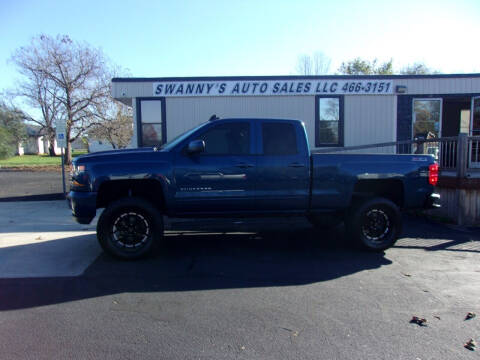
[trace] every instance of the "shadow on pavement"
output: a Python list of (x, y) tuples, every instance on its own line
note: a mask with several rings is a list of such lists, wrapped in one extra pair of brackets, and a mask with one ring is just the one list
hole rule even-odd
[[(0, 279), (0, 310), (10, 310), (41, 306), (128, 292), (172, 292), (240, 288), (291, 286), (329, 281), (369, 269), (376, 269), (392, 263), (381, 253), (361, 252), (350, 247), (346, 238), (343, 226), (329, 231), (315, 230), (297, 220), (279, 219), (263, 220), (236, 221), (232, 223), (206, 220), (198, 221), (181, 221), (172, 225), (173, 230), (166, 231), (165, 240), (158, 253), (150, 258), (132, 262), (120, 261), (102, 254), (78, 277)], [(466, 233), (418, 218), (406, 217), (403, 237), (396, 244), (395, 248), (434, 250), (479, 251), (474, 249), (464, 250), (468, 244), (480, 245), (478, 231)], [(44, 245), (40, 244), (23, 245), (25, 251), (41, 251)], [(3, 248), (0, 252), (11, 251), (11, 248)]]
[(2, 197), (0, 198), (0, 202), (7, 202), (28, 201), (44, 201), (61, 200), (65, 200), (66, 198), (64, 194), (62, 193), (51, 193), (53, 194), (48, 194), (28, 195), (22, 196)]
[(427, 219), (407, 215), (404, 218), (404, 226), (402, 238), (398, 240), (395, 246), (396, 248), (417, 249), (423, 249), (427, 251), (433, 251), (442, 250), (456, 252), (471, 252), (480, 253), (480, 228), (452, 227), (434, 222)]
[(251, 233), (215, 233), (200, 231), (168, 232), (160, 252), (151, 258), (133, 262), (118, 261), (102, 254), (94, 261), (80, 277), (48, 278), (0, 279), (0, 310), (10, 310), (42, 306), (127, 292), (176, 292), (215, 289), (246, 288), (299, 285), (326, 281), (349, 275), (367, 269), (373, 269), (392, 263), (381, 253), (368, 253), (356, 251), (346, 247), (341, 229), (327, 234), (310, 229), (290, 231), (262, 231)]

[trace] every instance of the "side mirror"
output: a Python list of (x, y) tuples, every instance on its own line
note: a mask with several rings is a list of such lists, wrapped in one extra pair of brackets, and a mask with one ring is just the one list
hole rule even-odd
[(202, 140), (192, 140), (188, 145), (187, 149), (187, 153), (190, 155), (198, 154), (204, 152), (205, 150), (205, 142)]

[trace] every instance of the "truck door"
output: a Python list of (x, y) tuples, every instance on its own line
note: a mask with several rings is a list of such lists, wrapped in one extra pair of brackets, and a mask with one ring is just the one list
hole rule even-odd
[(288, 211), (305, 211), (308, 205), (310, 180), (309, 175), (310, 157), (303, 129), (294, 122), (282, 121), (259, 120), (257, 123), (258, 143), (259, 154), (257, 162), (257, 181), (256, 186), (257, 202), (257, 209), (261, 211), (277, 212)]
[(205, 144), (205, 151), (191, 156), (186, 151), (181, 151), (176, 155), (174, 176), (176, 184), (175, 204), (177, 213), (210, 213), (254, 210), (254, 199), (256, 168), (256, 158), (254, 154), (253, 129), (251, 120), (239, 120), (230, 122), (224, 122), (210, 126), (204, 131), (188, 141), (195, 140), (203, 140)]

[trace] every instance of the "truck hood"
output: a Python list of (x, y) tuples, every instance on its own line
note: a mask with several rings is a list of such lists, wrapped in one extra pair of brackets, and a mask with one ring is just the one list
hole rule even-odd
[(117, 163), (121, 162), (138, 161), (143, 161), (152, 159), (154, 157), (157, 159), (163, 155), (167, 155), (167, 154), (154, 150), (154, 148), (138, 148), (134, 149), (122, 149), (98, 152), (88, 154), (77, 157), (73, 160), (74, 165), (86, 164), (90, 164), (100, 162)]

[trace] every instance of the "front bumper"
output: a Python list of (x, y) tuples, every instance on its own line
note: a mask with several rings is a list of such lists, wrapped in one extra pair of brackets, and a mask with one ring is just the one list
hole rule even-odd
[(426, 201), (424, 205), (424, 208), (427, 209), (439, 208), (441, 207), (440, 200), (440, 194), (434, 193), (433, 193), (428, 196)]
[(81, 224), (88, 224), (92, 221), (96, 214), (96, 204), (97, 192), (85, 192), (71, 191), (67, 196), (71, 210), (72, 210), (72, 215), (77, 222)]

